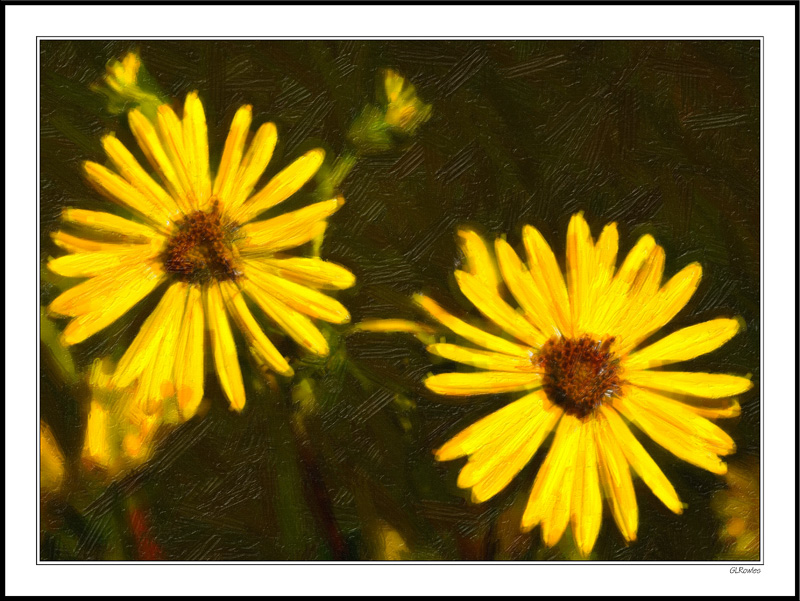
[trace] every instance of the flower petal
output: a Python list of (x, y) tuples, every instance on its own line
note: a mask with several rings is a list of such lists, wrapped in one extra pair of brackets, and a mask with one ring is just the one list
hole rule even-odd
[(166, 226), (180, 215), (181, 211), (173, 198), (148, 174), (125, 146), (113, 135), (103, 136), (102, 142), (105, 152), (118, 171), (132, 187), (146, 197), (151, 205), (158, 210), (152, 212), (152, 219), (162, 228)]
[(171, 217), (160, 207), (125, 180), (105, 167), (91, 161), (86, 161), (83, 166), (89, 183), (110, 200), (121, 207), (134, 212), (156, 226), (164, 230), (171, 221)]
[(494, 260), (491, 256), (485, 242), (480, 235), (473, 231), (468, 229), (459, 229), (457, 233), (458, 235), (458, 242), (465, 259), (465, 270), (475, 276), (481, 281), (491, 290), (497, 290), (500, 283), (497, 267)]
[(628, 398), (616, 398), (613, 403), (614, 407), (631, 422), (635, 424), (654, 441), (678, 457), (696, 466), (720, 475), (725, 474), (727, 470), (726, 466), (704, 441), (687, 433), (686, 429), (677, 427), (667, 419), (660, 419), (663, 415), (656, 415), (651, 404), (646, 410)]
[(277, 140), (277, 131), (274, 123), (265, 123), (259, 127), (240, 165), (236, 180), (231, 193), (228, 205), (230, 211), (235, 212), (244, 203), (263, 174), (272, 156)]
[(276, 299), (290, 307), (313, 318), (320, 319), (328, 322), (340, 324), (349, 322), (350, 314), (344, 306), (334, 299), (311, 288), (286, 280), (275, 275), (259, 269), (253, 263), (247, 263), (249, 280), (263, 289)]
[(461, 290), (464, 294), (485, 316), (493, 321), (510, 335), (534, 347), (538, 348), (546, 342), (547, 338), (543, 333), (539, 331), (502, 299), (497, 292), (493, 292), (474, 276), (463, 271), (457, 270), (455, 276)]
[(314, 175), (322, 164), (325, 156), (324, 150), (317, 148), (306, 153), (276, 175), (258, 192), (251, 197), (239, 210), (235, 216), (240, 223), (247, 223), (265, 211), (287, 199), (305, 185)]
[(670, 279), (641, 313), (645, 318), (637, 324), (636, 328), (630, 331), (626, 339), (618, 345), (617, 352), (621, 355), (626, 353), (670, 321), (688, 302), (698, 287), (702, 272), (701, 266), (697, 263), (692, 263)]
[(537, 474), (521, 523), (522, 530), (527, 532), (541, 522), (543, 541), (550, 547), (559, 541), (569, 521), (571, 494), (574, 479), (576, 454), (582, 430), (580, 421), (572, 415), (564, 414), (559, 422), (554, 441)]
[(180, 198), (186, 198), (184, 208), (193, 211), (200, 209), (194, 189), (189, 169), (190, 156), (184, 140), (183, 124), (169, 105), (162, 105), (158, 107), (157, 115), (158, 133), (167, 157), (177, 179), (181, 191)]
[(495, 249), (501, 272), (508, 288), (523, 310), (529, 321), (546, 336), (560, 336), (561, 332), (557, 324), (557, 317), (550, 312), (549, 302), (545, 300), (546, 290), (544, 293), (536, 286), (532, 277), (510, 245), (504, 239), (497, 239), (495, 243)]
[(125, 305), (129, 308), (155, 288), (164, 276), (160, 268), (141, 262), (131, 264), (126, 263), (119, 269), (92, 278), (65, 291), (50, 304), (49, 310), (53, 313), (65, 316), (76, 316), (92, 313), (99, 313), (108, 310), (112, 305), (116, 307)]
[(527, 253), (529, 270), (535, 282), (543, 297), (548, 303), (549, 314), (555, 317), (559, 331), (565, 336), (572, 336), (572, 328), (570, 303), (565, 282), (554, 253), (539, 231), (531, 226), (524, 226), (523, 231), (523, 239)]
[(175, 202), (184, 213), (191, 212), (191, 206), (187, 199), (187, 192), (176, 170), (161, 142), (155, 129), (148, 119), (137, 109), (133, 109), (128, 114), (130, 127), (140, 147), (151, 164), (158, 172)]
[(259, 361), (266, 364), (270, 369), (284, 376), (292, 376), (294, 372), (285, 359), (275, 347), (258, 324), (246, 304), (241, 291), (233, 282), (221, 282), (222, 293), (229, 311), (239, 329), (247, 340), (250, 351)]
[(520, 425), (512, 426), (507, 430), (511, 435), (504, 437), (501, 446), (489, 445), (484, 453), (483, 448), (472, 456), (461, 472), (458, 485), (463, 488), (472, 487), (472, 501), (478, 503), (489, 499), (505, 488), (530, 460), (557, 423), (563, 412), (560, 408), (550, 403), (542, 392), (531, 393), (540, 404), (535, 405), (536, 410)]
[(203, 105), (196, 90), (187, 95), (184, 106), (182, 125), (184, 140), (184, 146), (187, 152), (187, 167), (193, 190), (197, 200), (197, 205), (200, 209), (207, 207), (207, 202), (211, 195), (211, 185), (209, 167), (209, 154), (207, 125)]
[(467, 396), (491, 394), (524, 390), (531, 390), (541, 386), (542, 375), (534, 373), (488, 372), (460, 373), (446, 373), (429, 376), (425, 381), (425, 385), (431, 390), (439, 394), (461, 396)]
[(598, 453), (598, 462), (600, 478), (605, 494), (609, 501), (612, 514), (619, 529), (626, 541), (636, 541), (638, 524), (638, 507), (629, 466), (621, 449), (615, 439), (609, 436), (608, 429), (595, 424), (595, 440)]
[(283, 278), (308, 286), (324, 289), (344, 289), (352, 287), (356, 280), (355, 276), (347, 269), (337, 264), (316, 258), (297, 257), (289, 258), (254, 258), (249, 261)]
[(234, 410), (240, 411), (244, 408), (246, 399), (238, 357), (232, 333), (229, 324), (219, 286), (212, 284), (207, 287), (205, 296), (206, 304), (206, 314), (215, 366), (222, 389)]
[(117, 273), (129, 270), (142, 262), (141, 257), (150, 248), (146, 245), (117, 245), (120, 246), (112, 251), (86, 252), (80, 252), (67, 255), (50, 260), (47, 265), (48, 269), (57, 274), (66, 277), (94, 277), (113, 270)]
[(302, 346), (318, 356), (327, 356), (329, 352), (329, 345), (321, 333), (307, 317), (291, 309), (260, 287), (255, 285), (249, 280), (244, 280), (241, 285), (244, 290), (278, 326)]
[(240, 231), (246, 237), (241, 244), (242, 253), (257, 254), (272, 254), (279, 251), (301, 245), (313, 239), (319, 232), (319, 226), (324, 224), (324, 220), (340, 209), (344, 202), (342, 196), (329, 200), (313, 204), (298, 210), (287, 213), (267, 220), (249, 223), (241, 227)]
[(683, 433), (683, 438), (689, 438), (696, 444), (705, 446), (719, 455), (725, 455), (733, 453), (736, 448), (734, 441), (728, 434), (716, 425), (701, 415), (691, 406), (671, 399), (647, 390), (634, 387), (626, 387), (623, 396), (625, 405), (635, 405), (633, 411), (644, 415), (648, 420), (661, 423)]
[(738, 332), (740, 325), (740, 320), (723, 318), (709, 321), (681, 329), (669, 335), (624, 359), (624, 368), (631, 370), (641, 370), (691, 359), (715, 350), (727, 342)]
[(458, 335), (477, 345), (493, 351), (524, 359), (530, 358), (532, 350), (531, 349), (485, 332), (455, 317), (446, 311), (433, 300), (421, 294), (416, 294), (414, 300), (435, 319)]
[(740, 394), (752, 388), (752, 381), (748, 378), (734, 375), (694, 372), (652, 371), (644, 370), (626, 372), (625, 378), (629, 382), (638, 386), (668, 392), (707, 398), (719, 398), (732, 396)]
[(571, 517), (572, 529), (577, 546), (582, 556), (588, 556), (595, 544), (602, 521), (602, 503), (599, 480), (597, 452), (595, 434), (595, 420), (591, 419), (582, 423), (582, 433), (578, 448), (571, 503)]
[(177, 346), (182, 325), (185, 315), (187, 295), (189, 286), (182, 282), (176, 282), (172, 287), (176, 289), (174, 302), (158, 333), (158, 351), (153, 353), (150, 363), (143, 369), (140, 377), (139, 390), (142, 400), (146, 402), (148, 407), (158, 407), (161, 401), (174, 395), (176, 391), (174, 380), (174, 369), (176, 362), (183, 360), (177, 353)]
[(184, 308), (186, 300), (184, 286), (177, 284), (172, 284), (166, 291), (156, 307), (144, 322), (133, 341), (118, 363), (113, 378), (113, 385), (117, 387), (125, 387), (132, 383), (153, 361), (155, 356), (160, 352), (160, 343), (161, 337), (167, 326), (167, 321), (180, 315)]
[(203, 396), (204, 390), (204, 348), (205, 326), (203, 310), (202, 294), (199, 286), (190, 286), (188, 292), (186, 306), (176, 349), (177, 354), (174, 369), (175, 388), (177, 397), (178, 406), (183, 419), (187, 420), (195, 414)]
[(536, 372), (541, 371), (533, 361), (533, 357), (528, 359), (504, 354), (485, 351), (444, 343), (437, 343), (427, 346), (428, 352), (457, 362), (492, 371), (517, 372)]
[(573, 332), (584, 332), (592, 316), (591, 296), (591, 283), (594, 277), (595, 261), (594, 245), (589, 227), (581, 212), (572, 216), (568, 227), (567, 238), (567, 284), (569, 293)]
[(605, 419), (598, 423), (598, 428), (607, 428), (603, 435), (616, 440), (630, 466), (636, 471), (645, 483), (662, 502), (674, 513), (679, 514), (683, 513), (683, 506), (674, 488), (667, 478), (631, 432), (614, 409), (605, 405), (600, 408), (600, 413)]
[(218, 171), (213, 186), (213, 192), (223, 203), (227, 207), (230, 200), (230, 194), (234, 186), (237, 177), (246, 140), (252, 120), (252, 105), (244, 105), (238, 109), (233, 118), (225, 144)]
[(438, 461), (447, 461), (475, 453), (481, 449), (491, 445), (492, 441), (502, 437), (511, 430), (518, 431), (521, 424), (525, 424), (543, 411), (561, 413), (552, 407), (546, 396), (537, 391), (522, 397), (472, 424), (452, 438), (438, 449), (435, 454)]
[(128, 242), (146, 242), (158, 236), (157, 232), (149, 226), (126, 219), (110, 213), (68, 208), (62, 211), (62, 218), (65, 222), (88, 229), (99, 234), (112, 235), (120, 240)]

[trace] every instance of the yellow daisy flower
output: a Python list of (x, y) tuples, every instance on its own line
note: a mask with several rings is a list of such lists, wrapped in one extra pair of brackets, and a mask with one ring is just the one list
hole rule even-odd
[(271, 122), (260, 126), (247, 146), (253, 109), (247, 104), (235, 113), (216, 175), (210, 173), (206, 121), (203, 106), (195, 91), (187, 95), (182, 119), (167, 105), (159, 106), (155, 123), (136, 110), (129, 112), (129, 125), (143, 152), (162, 183), (158, 183), (114, 135), (104, 136), (102, 144), (116, 172), (90, 160), (83, 165), (88, 179), (102, 194), (131, 213), (130, 219), (103, 212), (67, 208), (62, 215), (66, 223), (82, 228), (88, 237), (78, 237), (61, 230), (52, 235), (56, 244), (70, 253), (49, 262), (49, 269), (63, 276), (89, 278), (56, 298), (49, 308), (52, 313), (72, 318), (61, 336), (65, 345), (80, 343), (114, 322), (165, 282), (166, 290), (117, 366), (113, 384), (124, 388), (138, 378), (145, 401), (160, 401), (176, 393), (180, 409), (196, 406), (203, 394), (204, 378), (205, 328), (221, 388), (235, 411), (245, 406), (245, 393), (229, 317), (242, 333), (257, 363), (287, 377), (294, 371), (264, 333), (244, 298), (259, 306), (267, 316), (299, 344), (318, 356), (328, 354), (328, 343), (309, 317), (339, 324), (349, 321), (348, 309), (319, 290), (352, 287), (355, 278), (346, 268), (317, 258), (289, 256), (285, 252), (310, 241), (325, 228), (327, 218), (344, 204), (341, 196), (265, 220), (256, 219), (292, 195), (310, 180), (323, 162), (324, 150), (312, 149), (273, 177), (263, 188), (253, 192), (270, 159), (277, 140), (276, 128)]
[[(469, 270), (455, 272), (461, 291), (483, 314), (514, 339), (503, 338), (473, 326), (447, 312), (430, 298), (420, 295), (416, 300), (440, 323), (479, 348), (440, 343), (427, 346), (432, 354), (478, 368), (482, 371), (433, 374), (424, 383), (437, 394), (462, 396), (525, 391), (525, 395), (463, 430), (435, 452), (439, 461), (470, 457), (458, 478), (458, 486), (471, 489), (472, 501), (483, 502), (501, 491), (528, 463), (552, 431), (556, 435), (536, 478), (520, 524), (524, 532), (541, 525), (542, 539), (549, 547), (558, 542), (569, 523), (581, 554), (590, 554), (601, 527), (603, 495), (625, 540), (637, 538), (638, 513), (631, 472), (635, 472), (675, 514), (684, 510), (675, 490), (629, 429), (626, 419), (680, 459), (721, 475), (727, 467), (719, 458), (736, 450), (732, 438), (709, 420), (737, 415), (741, 407), (732, 397), (752, 388), (749, 378), (733, 375), (653, 369), (714, 351), (738, 332), (741, 323), (735, 319), (716, 319), (681, 329), (641, 349), (639, 345), (671, 320), (684, 307), (697, 288), (702, 267), (693, 262), (663, 284), (664, 252), (649, 234), (640, 239), (617, 270), (618, 234), (616, 224), (607, 225), (595, 242), (581, 213), (574, 215), (568, 226), (566, 282), (550, 247), (537, 229), (527, 225), (523, 231), (527, 266), (503, 238), (495, 242), (496, 262), (475, 232), (460, 232)], [(521, 308), (517, 311), (503, 299), (495, 283), (501, 280)]]

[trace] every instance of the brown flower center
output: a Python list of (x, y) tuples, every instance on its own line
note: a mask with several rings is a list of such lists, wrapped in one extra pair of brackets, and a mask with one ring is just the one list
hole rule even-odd
[(542, 347), (539, 357), (539, 361), (544, 370), (543, 389), (551, 401), (560, 406), (569, 414), (583, 419), (619, 391), (621, 381), (619, 375), (619, 362), (610, 350), (614, 337), (599, 341), (583, 335), (580, 339), (552, 338)]
[(204, 283), (212, 280), (223, 281), (236, 279), (240, 274), (237, 268), (237, 262), (233, 252), (233, 239), (237, 227), (236, 223), (224, 221), (221, 215), (218, 202), (214, 201), (212, 208), (209, 212), (197, 211), (186, 216), (181, 222), (177, 223), (177, 231), (168, 242), (162, 256), (164, 269), (183, 282)]

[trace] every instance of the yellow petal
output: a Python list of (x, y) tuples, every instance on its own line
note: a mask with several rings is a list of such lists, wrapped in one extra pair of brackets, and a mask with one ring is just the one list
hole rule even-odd
[(171, 221), (171, 217), (159, 206), (122, 178), (103, 166), (87, 160), (84, 164), (84, 169), (89, 183), (110, 200), (120, 206), (137, 214), (163, 230)]
[(138, 295), (139, 291), (152, 290), (163, 277), (163, 271), (157, 266), (151, 266), (142, 262), (131, 264), (123, 262), (121, 268), (89, 279), (67, 290), (57, 297), (49, 306), (49, 311), (55, 314), (66, 316), (76, 316), (88, 313), (105, 310), (108, 304), (119, 297), (125, 299)]
[(64, 456), (51, 430), (48, 425), (40, 421), (40, 485), (42, 490), (51, 491), (57, 491), (61, 486), (63, 482), (65, 473)]
[(524, 311), (527, 318), (537, 329), (547, 336), (561, 336), (556, 316), (551, 313), (549, 302), (545, 300), (546, 293), (538, 289), (531, 275), (524, 266), (515, 252), (505, 240), (497, 239), (495, 243), (496, 254), (503, 278), (512, 294)]
[(462, 292), (485, 316), (493, 321), (510, 335), (531, 346), (538, 348), (548, 339), (544, 334), (532, 326), (523, 316), (518, 313), (509, 305), (502, 300), (497, 292), (493, 292), (474, 276), (459, 270), (455, 272), (456, 279)]
[(188, 291), (186, 305), (176, 350), (177, 354), (174, 368), (175, 390), (179, 409), (183, 418), (188, 420), (195, 414), (203, 396), (204, 388), (204, 346), (205, 326), (201, 291), (199, 286), (190, 286)]
[(311, 179), (320, 167), (325, 157), (324, 150), (317, 148), (306, 153), (276, 175), (269, 181), (265, 187), (251, 197), (240, 209), (236, 214), (237, 220), (241, 223), (247, 223), (268, 209), (275, 206), (295, 193)]
[(595, 247), (595, 261), (590, 283), (589, 304), (591, 308), (588, 318), (584, 324), (585, 332), (597, 335), (603, 333), (601, 324), (608, 309), (609, 297), (615, 269), (619, 238), (616, 223), (612, 223), (604, 227)]
[(572, 216), (568, 227), (567, 238), (567, 283), (569, 291), (570, 305), (574, 332), (586, 331), (586, 326), (592, 317), (591, 294), (591, 283), (594, 277), (595, 259), (594, 243), (588, 226), (581, 212)]
[(203, 105), (198, 96), (198, 92), (194, 91), (187, 95), (184, 106), (184, 111), (182, 125), (184, 140), (184, 146), (187, 152), (187, 167), (193, 190), (197, 200), (197, 206), (204, 209), (211, 194), (211, 186), (209, 168), (209, 155), (207, 125)]
[(313, 318), (340, 324), (349, 322), (350, 315), (346, 308), (339, 302), (315, 290), (284, 279), (259, 269), (253, 263), (246, 263), (247, 275), (249, 280), (263, 289), (276, 299), (292, 308)]
[(186, 198), (184, 208), (192, 211), (198, 210), (199, 206), (190, 176), (189, 165), (190, 158), (188, 150), (185, 145), (183, 127), (181, 121), (169, 105), (160, 105), (157, 114), (158, 131), (165, 151), (178, 182), (177, 186), (182, 192), (180, 198)]
[(176, 168), (172, 163), (158, 136), (154, 127), (150, 122), (137, 108), (128, 113), (130, 127), (140, 147), (151, 164), (158, 172), (166, 185), (170, 194), (180, 209), (186, 213), (191, 211), (191, 206), (187, 198), (188, 191), (184, 186)]
[(218, 171), (213, 186), (213, 192), (226, 207), (238, 172), (245, 143), (252, 119), (252, 105), (244, 105), (238, 109), (234, 116), (225, 144)]
[(307, 317), (291, 309), (264, 290), (247, 279), (240, 284), (245, 291), (277, 325), (302, 346), (318, 356), (326, 356), (329, 352), (329, 345), (321, 333)]
[(118, 387), (126, 387), (143, 372), (146, 367), (154, 362), (154, 358), (160, 351), (160, 344), (163, 333), (167, 327), (167, 321), (185, 308), (186, 291), (184, 285), (172, 284), (166, 291), (156, 307), (145, 321), (131, 344), (118, 363), (113, 379), (114, 385)]
[(656, 246), (654, 238), (648, 234), (640, 238), (625, 258), (620, 268), (615, 275), (608, 289), (608, 298), (598, 309), (593, 319), (596, 330), (609, 332), (614, 326), (627, 317), (624, 313), (630, 306), (628, 299), (635, 279), (640, 272), (643, 266), (653, 252)]
[(707, 398), (719, 398), (732, 396), (740, 394), (752, 388), (752, 382), (749, 378), (733, 375), (696, 372), (651, 371), (626, 371), (626, 380), (635, 385), (665, 392), (684, 394)]
[(572, 336), (572, 330), (570, 303), (565, 282), (554, 253), (539, 231), (531, 226), (524, 226), (523, 231), (523, 239), (528, 257), (529, 269), (538, 289), (542, 292), (545, 299), (549, 304), (549, 314), (555, 317), (559, 331), (565, 336)]
[(533, 393), (538, 396), (542, 404), (540, 410), (531, 416), (517, 429), (511, 429), (512, 435), (505, 439), (501, 447), (491, 448), (490, 454), (478, 453), (474, 455), (463, 469), (459, 478), (459, 487), (472, 487), (472, 501), (478, 503), (489, 499), (505, 488), (530, 460), (555, 426), (562, 414), (560, 408), (549, 403), (543, 392)]
[(149, 406), (158, 406), (159, 402), (174, 395), (176, 391), (174, 374), (176, 364), (183, 360), (183, 356), (178, 355), (177, 348), (183, 321), (185, 317), (186, 303), (189, 286), (181, 281), (171, 285), (176, 291), (176, 298), (158, 334), (158, 352), (153, 353), (151, 362), (143, 371), (141, 375), (140, 389), (141, 397)]
[(595, 424), (595, 438), (598, 455), (598, 462), (600, 479), (616, 523), (626, 541), (636, 541), (638, 525), (638, 507), (629, 466), (616, 440), (608, 435), (608, 429)]
[(257, 131), (241, 163), (233, 189), (227, 206), (231, 212), (235, 213), (241, 205), (248, 197), (263, 174), (272, 156), (277, 140), (277, 131), (274, 123), (264, 123)]
[(537, 475), (525, 510), (523, 514), (521, 525), (523, 531), (528, 531), (541, 522), (543, 539), (546, 545), (552, 546), (560, 539), (569, 521), (572, 484), (574, 479), (576, 453), (582, 429), (579, 419), (565, 413), (559, 422), (554, 441)]
[(605, 419), (598, 423), (598, 428), (608, 428), (604, 435), (614, 439), (622, 450), (626, 460), (658, 498), (674, 513), (679, 514), (683, 512), (683, 506), (670, 482), (641, 445), (636, 439), (614, 409), (604, 404), (600, 410), (601, 414)]
[(591, 419), (582, 423), (582, 432), (579, 444), (575, 470), (575, 479), (573, 483), (571, 506), (571, 519), (574, 538), (581, 555), (588, 556), (595, 544), (602, 521), (602, 506), (598, 470), (598, 464), (595, 436), (595, 420)]
[(527, 359), (504, 354), (468, 348), (450, 344), (438, 343), (427, 346), (428, 352), (457, 362), (492, 371), (517, 372), (537, 372), (542, 370), (536, 365), (533, 355)]
[(99, 234), (111, 235), (120, 240), (128, 242), (147, 242), (158, 235), (154, 229), (149, 226), (131, 221), (109, 213), (68, 208), (62, 211), (62, 219), (66, 222), (88, 229)]
[(439, 394), (461, 396), (468, 396), (500, 393), (534, 389), (541, 386), (542, 375), (534, 373), (489, 372), (461, 373), (446, 373), (430, 376), (425, 381), (425, 385), (431, 390)]
[(418, 293), (413, 299), (435, 319), (455, 333), (475, 344), (490, 350), (525, 359), (531, 356), (532, 349), (506, 340), (483, 331), (453, 316), (431, 299)]
[(90, 252), (80, 252), (63, 256), (49, 261), (46, 267), (57, 274), (66, 277), (93, 277), (108, 271), (113, 270), (117, 273), (128, 271), (132, 267), (141, 263), (141, 256), (150, 249), (145, 245), (117, 245), (120, 247), (112, 251)]
[(270, 369), (285, 376), (292, 376), (294, 372), (285, 359), (266, 336), (250, 312), (238, 287), (233, 282), (221, 282), (221, 288), (227, 307), (237, 326), (246, 338), (250, 351), (258, 360), (267, 365)]
[(635, 278), (619, 311), (617, 321), (608, 327), (615, 333), (618, 349), (627, 348), (626, 342), (640, 331), (642, 327), (648, 320), (658, 294), (663, 273), (665, 258), (665, 252), (660, 246), (656, 246)]
[(652, 300), (642, 313), (647, 317), (638, 324), (636, 328), (628, 333), (627, 339), (617, 346), (617, 352), (621, 355), (627, 352), (671, 320), (688, 302), (696, 290), (701, 278), (702, 270), (698, 263), (692, 263), (671, 278)]
[(148, 174), (125, 146), (114, 135), (107, 135), (102, 140), (104, 150), (120, 174), (138, 191), (147, 198), (154, 209), (152, 215), (153, 219), (157, 219), (160, 226), (165, 227), (179, 216), (181, 212), (174, 199)]
[(225, 310), (224, 304), (219, 287), (214, 283), (207, 287), (205, 296), (206, 302), (206, 312), (213, 355), (216, 369), (222, 389), (234, 410), (241, 411), (245, 405), (245, 394), (238, 357), (233, 337)]
[(457, 232), (459, 245), (465, 257), (465, 270), (473, 275), (482, 282), (485, 286), (491, 290), (497, 290), (500, 281), (495, 262), (491, 256), (484, 240), (474, 231), (467, 229), (461, 229)]
[(690, 406), (647, 390), (634, 387), (625, 387), (623, 395), (625, 405), (635, 405), (632, 409), (637, 415), (641, 414), (644, 418), (674, 430), (670, 435), (678, 436), (682, 432), (682, 438), (689, 438), (693, 444), (705, 446), (716, 454), (725, 455), (733, 453), (737, 447), (729, 435), (716, 425), (697, 413), (696, 409)]
[(101, 242), (80, 238), (61, 231), (51, 233), (51, 237), (54, 243), (59, 247), (71, 253), (90, 252), (114, 252), (119, 249), (120, 244), (116, 243)]
[(240, 229), (241, 233), (247, 238), (241, 242), (242, 253), (259, 254), (271, 254), (286, 249), (296, 247), (313, 239), (319, 232), (319, 226), (323, 224), (324, 220), (337, 211), (344, 203), (344, 199), (339, 197), (311, 205), (267, 220), (249, 223)]
[(340, 265), (315, 258), (293, 257), (280, 259), (274, 258), (252, 259), (253, 263), (283, 278), (291, 280), (304, 285), (324, 289), (344, 289), (349, 288), (355, 284), (356, 278), (350, 271)]
[(436, 459), (440, 461), (447, 461), (473, 453), (491, 444), (493, 440), (500, 438), (510, 430), (518, 430), (520, 425), (528, 422), (543, 412), (555, 412), (560, 416), (560, 411), (551, 407), (550, 403), (544, 394), (537, 392), (527, 395), (513, 402), (483, 418), (468, 427), (452, 438), (436, 451)]
[(614, 400), (613, 406), (630, 421), (635, 424), (646, 434), (657, 443), (681, 459), (699, 467), (720, 475), (726, 473), (727, 469), (725, 463), (701, 441), (692, 438), (682, 429), (676, 427), (665, 420), (658, 419), (655, 415), (644, 410), (636, 404), (627, 399), (619, 398)]
[(157, 287), (162, 280), (164, 276), (141, 273), (126, 280), (121, 284), (115, 277), (110, 279), (107, 295), (81, 299), (80, 303), (71, 309), (76, 317), (67, 325), (60, 339), (64, 345), (73, 345), (85, 340), (117, 320)]
[(739, 331), (740, 323), (737, 319), (726, 319), (722, 318), (709, 321), (681, 329), (663, 338), (657, 342), (631, 355), (624, 359), (624, 368), (631, 370), (640, 370), (691, 359), (715, 350), (732, 338)]

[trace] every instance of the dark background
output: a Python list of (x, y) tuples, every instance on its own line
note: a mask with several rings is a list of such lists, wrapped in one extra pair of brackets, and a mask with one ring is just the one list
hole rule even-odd
[[(63, 207), (109, 208), (79, 176), (82, 160), (104, 161), (100, 135), (113, 130), (133, 150), (135, 145), (124, 118), (107, 114), (103, 97), (88, 90), (110, 60), (138, 47), (144, 65), (168, 96), (181, 103), (186, 93), (197, 88), (207, 113), (213, 170), (235, 110), (245, 102), (254, 105), (253, 130), (268, 119), (278, 126), (279, 143), (267, 176), (313, 145), (326, 147), (329, 162), (346, 148), (347, 129), (365, 104), (374, 101), (377, 70), (391, 66), (414, 82), (421, 98), (433, 106), (433, 117), (399, 150), (360, 160), (340, 187), (348, 203), (331, 219), (322, 254), (357, 274), (357, 286), (338, 295), (357, 322), (366, 318), (423, 318), (409, 300), (412, 293), (423, 290), (455, 311), (474, 311), (456, 288), (452, 273), (460, 261), (454, 231), (469, 223), (493, 238), (503, 234), (519, 250), (522, 225), (539, 227), (563, 263), (567, 222), (574, 212), (583, 210), (595, 236), (606, 222), (618, 221), (622, 255), (647, 231), (666, 249), (666, 278), (693, 260), (704, 266), (700, 290), (664, 333), (714, 317), (742, 315), (747, 328), (720, 350), (683, 365), (692, 370), (753, 374), (754, 389), (742, 396), (742, 417), (721, 422), (740, 447), (731, 461), (759, 454), (760, 225), (759, 182), (759, 42), (747, 41), (384, 41), (42, 41), (41, 46), (41, 222), (43, 258), (58, 253), (48, 238)], [(147, 510), (153, 537), (167, 560), (380, 559), (379, 523), (388, 523), (407, 541), (409, 559), (541, 559), (573, 557), (568, 535), (556, 549), (542, 549), (538, 530), (519, 536), (516, 526), (543, 452), (498, 496), (477, 506), (455, 484), (460, 462), (434, 463), (431, 450), (473, 421), (510, 401), (508, 395), (458, 400), (434, 396), (419, 383), (428, 372), (439, 369), (417, 340), (405, 335), (344, 335), (341, 327), (331, 358), (323, 367), (302, 357), (318, 401), (303, 423), (312, 445), (303, 447), (292, 433), (298, 418), (286, 387), (248, 377), (248, 405), (241, 416), (229, 411), (213, 376), (208, 377), (209, 410), (166, 437), (148, 465), (113, 485), (75, 496), (59, 510), (70, 534), (44, 533), (43, 559), (136, 558), (136, 550), (119, 525), (119, 507), (132, 499)], [(641, 440), (689, 506), (681, 517), (671, 514), (640, 481), (635, 482), (640, 510), (639, 541), (626, 547), (607, 509), (592, 559), (647, 560), (710, 560), (726, 550), (710, 500), (724, 479), (685, 464), (642, 436)], [(43, 365), (40, 410), (62, 444), (76, 475), (85, 421), (86, 391), (60, 385)], [(122, 351), (151, 307), (146, 300), (131, 316), (74, 349), (75, 361), (84, 369), (97, 355)], [(48, 303), (58, 292), (44, 282), (41, 303)], [(290, 341), (279, 344), (285, 355), (300, 356)], [(248, 376), (246, 350), (240, 356)]]

